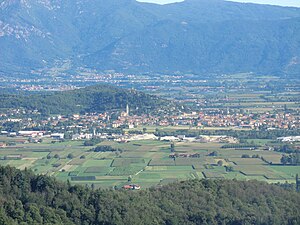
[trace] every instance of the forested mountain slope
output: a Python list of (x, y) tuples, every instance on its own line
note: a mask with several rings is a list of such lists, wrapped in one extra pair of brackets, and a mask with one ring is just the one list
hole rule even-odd
[(300, 70), (300, 8), (294, 8), (238, 3), (221, 0), (187, 0), (180, 3), (164, 5), (158, 5), (138, 2), (132, 0), (0, 0), (0, 73), (4, 75), (11, 75), (26, 76), (37, 69), (50, 68), (65, 59), (72, 63), (67, 69), (66, 73), (76, 73), (81, 67), (96, 69), (97, 71), (112, 70), (128, 73), (140, 73), (151, 72), (168, 73), (179, 72), (184, 73), (191, 72), (199, 74), (248, 72), (281, 74), (298, 74)]

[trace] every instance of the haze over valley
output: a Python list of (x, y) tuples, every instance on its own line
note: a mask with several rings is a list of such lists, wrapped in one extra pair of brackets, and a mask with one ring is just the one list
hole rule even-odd
[(300, 217), (300, 10), (295, 1), (280, 1), (255, 0), (258, 4), (219, 0), (107, 0), (0, 0), (0, 225), (69, 224), (99, 225), (210, 224), (300, 225)]

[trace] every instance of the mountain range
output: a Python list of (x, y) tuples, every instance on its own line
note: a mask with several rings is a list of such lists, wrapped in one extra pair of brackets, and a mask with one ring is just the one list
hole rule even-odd
[(147, 73), (193, 73), (201, 75), (246, 72), (252, 72), (260, 74), (299, 75), (300, 67), (300, 8), (284, 7), (239, 3), (220, 0), (188, 0), (178, 3), (163, 5), (138, 2), (134, 0), (0, 0), (0, 75), (25, 77), (30, 74), (45, 68), (51, 68), (60, 62), (69, 62), (66, 73), (75, 73), (84, 68), (93, 69), (97, 71), (113, 70), (117, 72), (142, 74)]

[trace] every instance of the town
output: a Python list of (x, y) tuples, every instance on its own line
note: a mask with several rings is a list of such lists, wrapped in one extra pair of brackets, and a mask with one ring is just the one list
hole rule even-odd
[(45, 134), (53, 138), (58, 139), (68, 139), (75, 140), (96, 138), (123, 141), (142, 139), (155, 139), (155, 136), (147, 135), (147, 127), (154, 127), (157, 129), (167, 127), (181, 129), (185, 128), (187, 129), (204, 130), (208, 128), (220, 129), (261, 130), (263, 129), (270, 130), (282, 129), (291, 130), (300, 128), (300, 115), (282, 112), (274, 113), (267, 112), (265, 113), (232, 113), (220, 111), (183, 113), (176, 115), (165, 115), (161, 116), (149, 115), (135, 115), (130, 112), (129, 104), (117, 117), (115, 112), (75, 114), (71, 115), (57, 115), (46, 118), (42, 118), (40, 114), (37, 110), (13, 109), (9, 110), (5, 113), (0, 114), (1, 135), (6, 135), (11, 137), (16, 136), (30, 137), (34, 139), (42, 138)]

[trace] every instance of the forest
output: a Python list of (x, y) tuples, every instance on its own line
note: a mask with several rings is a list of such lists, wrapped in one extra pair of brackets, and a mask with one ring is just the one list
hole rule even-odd
[(0, 224), (6, 225), (13, 224), (88, 224), (189, 224), (292, 224), (296, 225), (300, 224), (300, 194), (293, 190), (288, 190), (279, 186), (256, 181), (216, 180), (192, 180), (179, 182), (164, 186), (137, 191), (127, 190), (112, 190), (96, 189), (86, 186), (74, 186), (69, 183), (58, 182), (55, 178), (42, 175), (34, 175), (32, 171), (28, 170), (21, 171), (12, 167), (0, 167)]
[(24, 108), (30, 110), (37, 110), (45, 115), (54, 114), (62, 114), (64, 115), (76, 113), (99, 112), (98, 113), (110, 111), (121, 110), (125, 111), (127, 103), (129, 105), (130, 111), (137, 114), (144, 113), (152, 113), (150, 112), (169, 110), (176, 105), (171, 102), (167, 101), (153, 95), (149, 95), (135, 90), (128, 90), (111, 86), (109, 85), (99, 84), (101, 85), (90, 86), (85, 88), (68, 91), (47, 93), (25, 94), (10, 94), (4, 93), (0, 94), (0, 100), (1, 104), (0, 109), (13, 109)]

